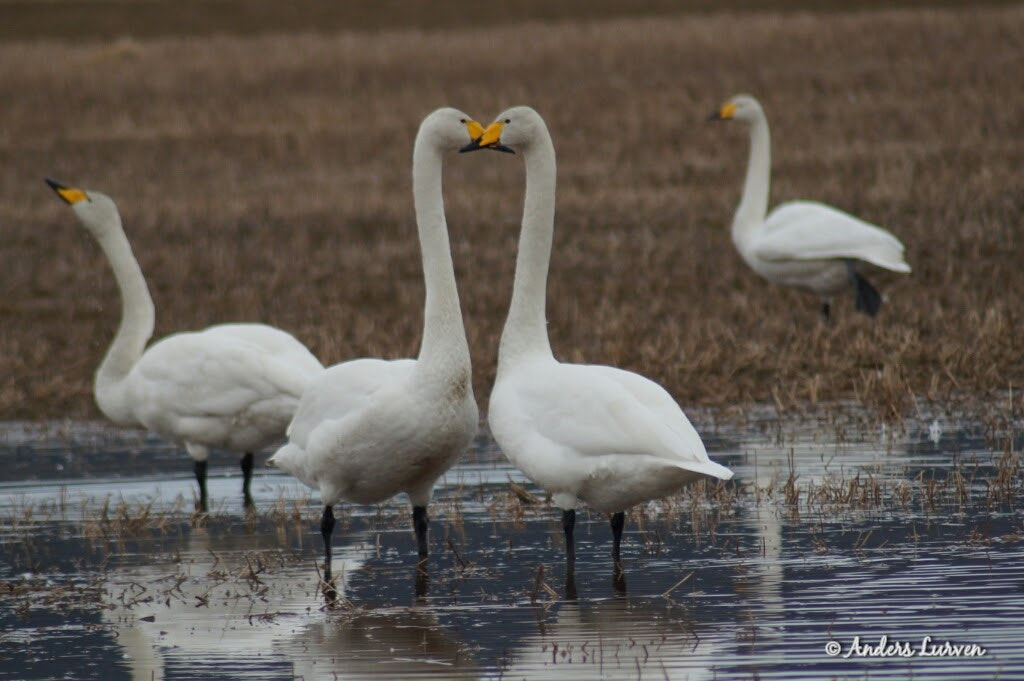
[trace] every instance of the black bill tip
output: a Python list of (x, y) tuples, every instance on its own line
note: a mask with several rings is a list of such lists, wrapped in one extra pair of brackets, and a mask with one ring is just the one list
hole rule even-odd
[(512, 149), (499, 143), (482, 146), (480, 143), (482, 137), (476, 139), (459, 149), (459, 153), (465, 153), (475, 151), (482, 149), (488, 149), (513, 154), (516, 152)]

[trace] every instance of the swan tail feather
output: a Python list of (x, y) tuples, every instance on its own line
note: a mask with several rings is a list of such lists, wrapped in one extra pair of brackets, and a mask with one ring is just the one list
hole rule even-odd
[(301, 455), (304, 451), (293, 443), (288, 443), (283, 446), (274, 453), (266, 462), (267, 467), (279, 469), (288, 472), (292, 472), (289, 464), (295, 459), (296, 455)]
[(735, 473), (726, 467), (709, 460), (701, 462), (688, 462), (684, 464), (677, 464), (681, 468), (708, 476), (724, 480), (728, 480), (732, 478)]

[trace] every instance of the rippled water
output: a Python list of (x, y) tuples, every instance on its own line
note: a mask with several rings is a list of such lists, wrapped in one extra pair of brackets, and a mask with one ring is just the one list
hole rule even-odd
[[(155, 438), (93, 424), (0, 426), (0, 679), (401, 679), (1016, 678), (1024, 674), (1024, 523), (1017, 494), (1024, 491), (1019, 464), (1022, 424), (1009, 419), (976, 425), (929, 417), (888, 428), (855, 411), (838, 416), (777, 420), (769, 414), (749, 418), (744, 426), (716, 425), (710, 415), (694, 419), (714, 458), (736, 471), (735, 484), (688, 493), (638, 509), (627, 520), (621, 573), (609, 559), (610, 533), (605, 517), (583, 511), (578, 519), (576, 572), (567, 575), (558, 512), (503, 459), (485, 436), (437, 490), (431, 512), (432, 555), (425, 571), (418, 570), (407, 504), (397, 501), (380, 508), (348, 507), (339, 516), (335, 552), (338, 599), (329, 604), (320, 590), (318, 505), (301, 486), (274, 472), (259, 469), (253, 487), (258, 512), (245, 516), (236, 461), (226, 455), (211, 462), (211, 518), (198, 525), (191, 516), (194, 485), (187, 456)], [(982, 657), (924, 657), (927, 639), (985, 648)], [(876, 647), (885, 636), (889, 655), (860, 656), (854, 644)], [(541, 500), (527, 505), (512, 492), (510, 478)], [(838, 657), (825, 653), (830, 640), (841, 647)]]

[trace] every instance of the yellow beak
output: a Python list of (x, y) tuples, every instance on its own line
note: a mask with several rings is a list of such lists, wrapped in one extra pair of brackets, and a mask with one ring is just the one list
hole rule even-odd
[(504, 121), (496, 121), (491, 124), (483, 131), (482, 136), (479, 140), (478, 144), (482, 147), (486, 147), (499, 144), (504, 124)]
[(83, 190), (67, 187), (51, 179), (46, 178), (47, 183), (68, 205), (73, 205), (82, 201), (89, 200), (87, 195)]
[(466, 126), (471, 140), (475, 140), (481, 137), (485, 132), (485, 131), (482, 125), (474, 120), (467, 120), (465, 124)]

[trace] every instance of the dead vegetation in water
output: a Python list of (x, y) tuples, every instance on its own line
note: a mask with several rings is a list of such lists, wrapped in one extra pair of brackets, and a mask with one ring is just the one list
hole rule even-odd
[[(257, 319), (292, 331), (328, 364), (358, 356), (414, 356), (419, 343), (423, 294), (409, 179), (411, 144), (420, 118), (436, 106), (454, 104), (485, 120), (510, 104), (531, 103), (547, 117), (559, 154), (559, 196), (548, 311), (553, 348), (562, 359), (623, 366), (657, 379), (683, 404), (725, 407), (761, 402), (789, 411), (839, 398), (859, 401), (889, 419), (907, 413), (918, 399), (974, 407), (991, 394), (1024, 384), (1024, 356), (1019, 351), (1020, 229), (1024, 215), (1024, 130), (1016, 95), (1024, 11), (1016, 6), (822, 13), (675, 14), (527, 24), (327, 34), (137, 38), (113, 51), (114, 42), (5, 42), (0, 48), (0, 97), (6, 102), (0, 140), (0, 213), (5, 235), (0, 261), (6, 282), (0, 337), (0, 413), (4, 418), (95, 417), (90, 380), (117, 325), (116, 289), (102, 255), (64, 204), (41, 182), (44, 174), (113, 195), (156, 302), (158, 335), (224, 321)], [(727, 235), (746, 164), (747, 138), (740, 127), (706, 124), (703, 115), (736, 90), (758, 94), (768, 110), (774, 142), (773, 201), (802, 197), (824, 200), (890, 229), (906, 243), (913, 276), (870, 275), (888, 299), (877, 321), (855, 314), (848, 299), (834, 306), (835, 324), (823, 326), (813, 296), (764, 284), (742, 264)], [(475, 392), (485, 408), (510, 290), (522, 194), (521, 158), (483, 153), (449, 158), (446, 179), (449, 225), (474, 364)]]

